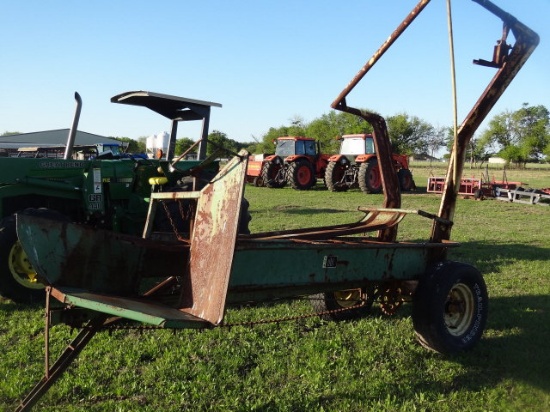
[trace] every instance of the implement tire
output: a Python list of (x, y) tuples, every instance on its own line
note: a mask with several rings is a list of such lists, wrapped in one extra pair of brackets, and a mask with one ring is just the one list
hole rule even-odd
[(417, 288), (413, 297), (413, 307), (412, 318), (417, 337), (422, 346), (440, 353), (449, 355), (470, 349), (481, 339), (486, 323), (488, 312), (488, 296), (485, 282), (479, 271), (473, 266), (456, 262), (446, 261), (438, 264), (430, 270), (420, 280)]

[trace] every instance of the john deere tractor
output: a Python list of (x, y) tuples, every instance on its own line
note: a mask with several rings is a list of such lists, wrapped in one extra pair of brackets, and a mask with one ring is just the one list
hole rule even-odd
[[(44, 157), (22, 158), (0, 158), (0, 273), (0, 295), (18, 302), (30, 302), (41, 300), (44, 295), (44, 287), (20, 245), (16, 231), (16, 214), (34, 214), (124, 233), (141, 235), (145, 224), (151, 191), (196, 190), (218, 172), (218, 162), (205, 159), (207, 130), (211, 107), (221, 107), (221, 104), (142, 91), (125, 93), (112, 97), (111, 102), (144, 106), (172, 120), (171, 148), (163, 159), (147, 159), (140, 157), (97, 156), (93, 158), (83, 159), (73, 155), (74, 142), (81, 104), (80, 96), (76, 94), (77, 108), (73, 125), (69, 134), (64, 158), (60, 159)], [(203, 120), (202, 138), (198, 142), (199, 160), (181, 160), (172, 158), (178, 122), (186, 120)], [(172, 233), (187, 230), (185, 220), (179, 212), (181, 205), (175, 205), (168, 200), (163, 203), (165, 213), (157, 213), (156, 230)], [(75, 266), (75, 271), (86, 262), (72, 262)]]

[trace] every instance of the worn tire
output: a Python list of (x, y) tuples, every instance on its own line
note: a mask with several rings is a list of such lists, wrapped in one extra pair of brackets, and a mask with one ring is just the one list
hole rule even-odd
[[(16, 230), (16, 214), (5, 217), (0, 222), (0, 295), (10, 299), (18, 303), (35, 303), (43, 301), (45, 297), (44, 286), (38, 278), (18, 240)], [(41, 208), (39, 209), (26, 209), (17, 213), (44, 217), (64, 221), (69, 221), (66, 217), (60, 213), (49, 209)]]
[(404, 192), (408, 192), (414, 190), (416, 186), (411, 172), (409, 169), (400, 169), (397, 174), (400, 187), (401, 191)]
[[(332, 320), (336, 321), (356, 319), (364, 317), (370, 314), (374, 300), (372, 294), (367, 293), (366, 289), (349, 289), (346, 290), (322, 293), (311, 296), (311, 301), (314, 311), (319, 314), (320, 318), (327, 320)], [(325, 313), (325, 312), (348, 308), (357, 305), (358, 301), (363, 303), (356, 308), (339, 312)]]
[(263, 187), (264, 185), (263, 180), (261, 176), (258, 176), (253, 179), (253, 185), (256, 187)]
[(291, 163), (287, 171), (287, 176), (286, 180), (291, 184), (292, 188), (299, 190), (308, 190), (313, 187), (316, 181), (315, 171), (311, 163), (305, 160), (298, 160)]
[(261, 177), (265, 186), (271, 188), (283, 188), (286, 184), (286, 177), (283, 169), (284, 165), (282, 159), (276, 157), (273, 161), (267, 162), (263, 165), (261, 173)]
[(328, 189), (333, 192), (338, 192), (345, 191), (349, 188), (347, 185), (342, 183), (344, 178), (346, 168), (344, 164), (340, 162), (329, 162), (325, 171), (325, 184)]
[(483, 278), (479, 271), (473, 266), (456, 262), (446, 261), (438, 264), (427, 272), (420, 280), (413, 297), (413, 307), (412, 318), (417, 337), (420, 343), (427, 348), (443, 354), (452, 354), (470, 349), (481, 339), (486, 323), (488, 312), (488, 298), (486, 286)]
[(367, 162), (361, 164), (359, 170), (358, 177), (358, 181), (360, 189), (365, 193), (370, 194), (378, 194), (382, 192), (382, 183), (379, 165), (376, 159), (372, 159)]

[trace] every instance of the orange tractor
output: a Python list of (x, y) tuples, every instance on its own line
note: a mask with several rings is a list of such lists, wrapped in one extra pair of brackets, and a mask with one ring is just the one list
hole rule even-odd
[[(363, 192), (376, 194), (382, 192), (382, 180), (372, 134), (353, 134), (341, 136), (340, 153), (330, 157), (325, 173), (325, 183), (328, 189), (334, 192), (347, 190), (351, 188), (359, 187)], [(408, 156), (392, 153), (392, 160), (398, 179), (401, 191), (410, 191), (416, 188), (408, 163)]]
[(277, 138), (275, 154), (271, 155), (250, 155), (247, 171), (247, 181), (257, 186), (266, 186), (272, 188), (282, 188), (288, 183), (296, 190), (307, 190), (314, 186), (318, 178), (324, 178), (329, 156), (320, 153), (320, 145), (315, 139), (306, 137), (287, 136)]

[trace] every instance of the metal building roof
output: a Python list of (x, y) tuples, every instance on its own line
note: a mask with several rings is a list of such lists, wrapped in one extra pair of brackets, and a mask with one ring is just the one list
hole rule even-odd
[[(0, 148), (15, 149), (22, 147), (37, 146), (65, 146), (67, 142), (69, 131), (68, 127), (67, 129), (61, 129), (45, 131), (27, 133), (5, 136), (0, 136)], [(75, 141), (75, 145), (92, 145), (98, 143), (121, 143), (114, 139), (103, 136), (81, 131), (77, 131)]]

